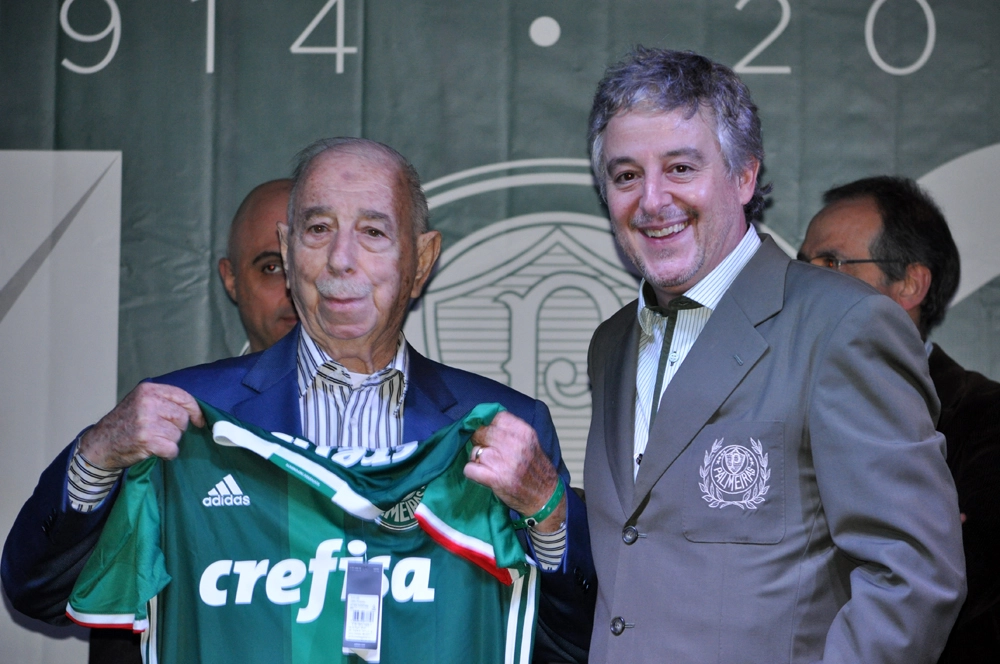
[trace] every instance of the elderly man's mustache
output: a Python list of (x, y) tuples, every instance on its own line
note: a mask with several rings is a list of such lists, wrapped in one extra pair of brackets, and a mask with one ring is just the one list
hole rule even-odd
[(333, 299), (352, 299), (364, 297), (368, 295), (372, 292), (372, 288), (371, 284), (358, 282), (329, 275), (325, 275), (316, 280), (315, 284), (319, 292), (324, 298)]

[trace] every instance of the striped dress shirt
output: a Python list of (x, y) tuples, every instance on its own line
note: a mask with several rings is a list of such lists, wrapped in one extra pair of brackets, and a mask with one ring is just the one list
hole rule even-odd
[(112, 489), (123, 471), (119, 469), (106, 470), (93, 465), (84, 458), (77, 447), (71, 460), (68, 471), (67, 494), (71, 508), (79, 512), (90, 512), (100, 505)]
[(403, 408), (407, 382), (408, 356), (404, 336), (400, 333), (396, 353), (388, 366), (370, 375), (353, 373), (331, 358), (300, 328), (297, 368), (300, 410), (303, 436), (319, 446), (377, 449), (403, 445)]
[[(660, 394), (656, 395), (657, 404), (667, 387), (688, 354), (725, 292), (762, 244), (752, 225), (736, 248), (704, 278), (682, 295), (703, 306), (677, 311), (677, 319), (670, 342), (670, 352), (665, 368)], [(654, 397), (653, 393), (666, 327), (666, 318), (649, 308), (658, 304), (651, 286), (644, 280), (640, 283), (637, 314), (640, 328), (636, 384), (633, 467), (635, 477), (648, 442), (649, 427)]]

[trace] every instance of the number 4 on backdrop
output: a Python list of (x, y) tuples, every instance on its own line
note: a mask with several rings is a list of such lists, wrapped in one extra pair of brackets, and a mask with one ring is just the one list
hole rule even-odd
[[(294, 54), (336, 54), (336, 73), (341, 74), (344, 70), (344, 55), (357, 53), (358, 48), (344, 45), (344, 19), (346, 0), (328, 0), (291, 46), (289, 50)], [(76, 0), (64, 0), (60, 13), (60, 24), (64, 32), (71, 38), (79, 42), (90, 43), (102, 40), (111, 34), (112, 38), (109, 50), (101, 61), (91, 66), (81, 66), (65, 58), (61, 61), (62, 66), (78, 74), (84, 75), (97, 73), (105, 68), (113, 59), (119, 47), (122, 25), (120, 11), (115, 0), (104, 0), (110, 10), (110, 19), (108, 24), (102, 31), (92, 34), (83, 34), (76, 31), (69, 23), (69, 9)], [(336, 9), (336, 44), (332, 46), (302, 46), (305, 41), (335, 5)], [(216, 0), (207, 0), (206, 25), (206, 73), (211, 74), (215, 72)]]

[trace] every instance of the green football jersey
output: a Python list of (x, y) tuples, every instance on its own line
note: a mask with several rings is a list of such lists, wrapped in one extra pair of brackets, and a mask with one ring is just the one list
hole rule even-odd
[[(318, 447), (300, 438), (266, 432), (201, 403), (209, 426), (186, 430), (178, 458), (167, 463), (151, 458), (132, 467), (94, 552), (78, 580), (66, 610), (71, 619), (86, 626), (128, 628), (143, 632), (143, 655), (146, 663), (253, 663), (374, 662), (397, 663), (446, 662), (530, 662), (538, 597), (538, 572), (517, 541), (507, 508), (486, 488), (463, 477), (472, 433), (503, 408), (496, 404), (482, 405), (427, 440), (379, 450)], [(343, 649), (346, 569), (350, 561), (382, 564), (382, 624), (379, 650)]]

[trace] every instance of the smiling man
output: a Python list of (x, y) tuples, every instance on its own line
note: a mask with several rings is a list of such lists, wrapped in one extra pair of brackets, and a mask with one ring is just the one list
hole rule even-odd
[[(420, 294), (440, 251), (440, 234), (427, 227), (428, 208), (417, 173), (406, 159), (388, 146), (364, 139), (342, 138), (317, 141), (300, 154), (290, 195), (288, 222), (279, 226), (288, 287), (303, 324), (263, 352), (179, 371), (139, 385), (111, 412), (79, 436), (44, 473), (35, 492), (20, 513), (3, 550), (3, 584), (16, 609), (54, 624), (62, 621), (68, 595), (101, 531), (119, 491), (123, 470), (151, 456), (172, 459), (179, 455), (178, 441), (189, 423), (203, 427), (205, 420), (196, 398), (264, 430), (304, 437), (320, 447), (364, 448), (384, 457), (390, 449), (426, 439), (483, 402), (498, 402), (508, 409), (482, 431), (502, 430), (513, 419), (526, 429), (473, 453), (466, 474), (491, 488), (506, 505), (524, 515), (528, 534), (520, 540), (542, 567), (540, 617), (584, 612), (574, 628), (589, 633), (586, 606), (594, 600), (578, 582), (580, 564), (590, 564), (587, 546), (573, 548), (579, 564), (569, 565), (551, 539), (562, 542), (568, 529), (587, 541), (585, 513), (574, 493), (559, 490), (569, 482), (547, 406), (499, 383), (433, 362), (415, 352), (402, 337), (402, 322), (411, 300)], [(501, 661), (512, 644), (507, 622), (494, 619), (498, 595), (493, 577), (483, 571), (450, 575), (427, 562), (425, 575), (414, 567), (412, 575), (392, 573), (401, 585), (431, 585), (406, 609), (441, 628), (438, 635), (387, 629), (382, 638), (382, 662), (457, 661), (454, 652), (476, 653), (477, 661)], [(562, 661), (586, 655), (582, 649), (541, 626), (537, 655)], [(416, 528), (387, 515), (412, 511), (420, 500), (417, 490), (366, 527), (381, 532)], [(236, 604), (277, 602), (272, 581), (246, 592), (242, 579), (236, 593), (252, 593)], [(229, 477), (221, 466), (218, 486), (199, 489), (232, 492), (261, 478)], [(281, 624), (239, 638), (279, 639)], [(308, 661), (341, 661), (339, 649), (312, 653)], [(326, 540), (322, 532), (309, 532), (313, 550)], [(199, 585), (182, 564), (175, 567), (189, 576), (173, 582)], [(220, 558), (233, 558), (219, 541), (199, 544), (219, 547)], [(201, 501), (204, 495), (175, 495), (171, 499)], [(242, 607), (228, 607), (231, 619), (238, 622)], [(235, 649), (217, 657), (235, 659)], [(534, 604), (533, 588), (523, 594)], [(531, 614), (519, 613), (533, 625)]]
[(617, 243), (643, 275), (638, 298), (597, 328), (588, 357), (594, 407), (585, 465), (590, 533), (599, 584), (591, 662), (934, 662), (964, 597), (964, 572), (955, 489), (944, 460), (944, 441), (932, 425), (938, 406), (916, 329), (898, 306), (856, 281), (790, 259), (749, 224), (763, 210), (765, 189), (758, 180), (764, 158), (759, 119), (747, 88), (729, 69), (696, 54), (640, 48), (609, 70), (598, 87), (589, 124), (594, 177), (607, 203)]

